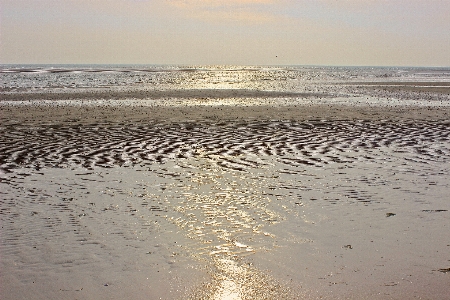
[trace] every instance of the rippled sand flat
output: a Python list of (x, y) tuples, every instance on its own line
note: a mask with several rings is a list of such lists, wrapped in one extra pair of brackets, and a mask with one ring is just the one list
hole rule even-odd
[[(1, 299), (54, 299), (330, 299), (445, 299), (448, 295), (450, 258), (449, 222), (450, 218), (450, 126), (447, 96), (443, 93), (424, 100), (427, 91), (394, 90), (403, 97), (381, 97), (371, 84), (347, 83), (344, 89), (364, 89), (363, 95), (337, 94), (342, 87), (336, 83), (326, 95), (308, 85), (294, 93), (292, 88), (274, 95), (268, 82), (264, 92), (223, 90), (216, 94), (210, 89), (205, 91), (197, 87), (186, 94), (176, 90), (165, 100), (161, 91), (153, 98), (89, 100), (76, 97), (45, 102), (45, 97), (20, 99), (20, 93), (2, 103), (2, 120), (0, 130), (1, 209)], [(255, 85), (262, 84), (266, 70), (233, 70), (220, 73), (221, 77), (233, 82), (241, 76), (259, 77)], [(18, 71), (12, 68), (2, 72), (11, 75), (36, 74), (97, 73), (84, 70), (40, 70)], [(162, 75), (168, 81), (173, 72), (182, 72), (181, 78), (194, 78), (198, 86), (204, 71), (165, 70)], [(282, 76), (292, 75), (291, 70), (271, 70), (278, 85)], [(219, 73), (215, 72), (203, 86), (213, 84)], [(331, 70), (325, 75), (312, 72), (301, 75), (334, 76)], [(383, 69), (369, 74), (385, 74)], [(109, 74), (115, 70), (97, 72)]]

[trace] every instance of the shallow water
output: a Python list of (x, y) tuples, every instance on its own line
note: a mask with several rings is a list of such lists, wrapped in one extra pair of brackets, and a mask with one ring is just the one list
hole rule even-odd
[[(238, 66), (108, 66), (90, 65), (86, 66), (54, 65), (0, 65), (0, 90), (6, 95), (10, 93), (79, 93), (83, 92), (90, 93), (102, 91), (112, 92), (137, 91), (162, 91), (169, 92), (179, 90), (225, 90), (265, 92), (316, 94), (340, 96), (355, 95), (361, 94), (367, 84), (379, 84), (416, 85), (414, 84), (447, 87), (450, 80), (450, 69), (446, 68), (350, 67), (300, 67), (294, 66), (268, 67), (256, 66), (252, 67)], [(402, 93), (387, 93), (388, 96), (401, 97)], [(159, 94), (159, 98), (168, 97)], [(377, 92), (377, 97), (383, 96)], [(448, 97), (448, 88), (445, 92)], [(271, 95), (261, 95), (267, 97)]]

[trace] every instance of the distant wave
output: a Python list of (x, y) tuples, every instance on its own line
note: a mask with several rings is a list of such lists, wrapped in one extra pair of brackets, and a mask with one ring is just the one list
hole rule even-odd
[(275, 67), (245, 67), (237, 66), (233, 67), (229, 66), (203, 67), (191, 67), (151, 66), (147, 67), (143, 66), (137, 67), (112, 67), (104, 66), (82, 67), (77, 67), (69, 66), (63, 67), (41, 66), (0, 66), (0, 73), (126, 73), (149, 72), (193, 72), (206, 71), (210, 72), (219, 71), (233, 71), (237, 72), (242, 71), (251, 72), (251, 71), (274, 70), (278, 70), (281, 68)]

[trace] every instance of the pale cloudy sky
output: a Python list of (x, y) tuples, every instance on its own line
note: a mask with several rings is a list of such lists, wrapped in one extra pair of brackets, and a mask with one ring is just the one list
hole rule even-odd
[(361, 65), (406, 66), (450, 66), (450, 0), (185, 0), (0, 0), (0, 63), (114, 63), (137, 64), (187, 64), (294, 65)]

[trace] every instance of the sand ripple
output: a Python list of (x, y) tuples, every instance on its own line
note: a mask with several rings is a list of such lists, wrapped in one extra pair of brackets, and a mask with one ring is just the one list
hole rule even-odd
[(3, 169), (8, 170), (23, 166), (33, 166), (38, 170), (43, 167), (61, 167), (73, 165), (80, 165), (86, 168), (161, 163), (169, 160), (196, 157), (211, 157), (219, 166), (239, 171), (261, 164), (259, 157), (274, 156), (284, 164), (296, 167), (301, 166), (321, 166), (332, 163), (349, 163), (359, 160), (371, 160), (377, 158), (373, 150), (381, 151), (386, 150), (408, 154), (408, 159), (423, 162), (448, 160), (450, 156), (449, 142), (450, 138), (449, 121), (428, 121), (396, 123), (391, 122), (357, 121), (311, 121), (298, 123), (290, 122), (271, 122), (251, 121), (243, 122), (161, 124), (132, 124), (104, 125), (100, 124), (80, 126), (63, 125), (31, 127), (3, 126), (0, 141), (0, 161)]

